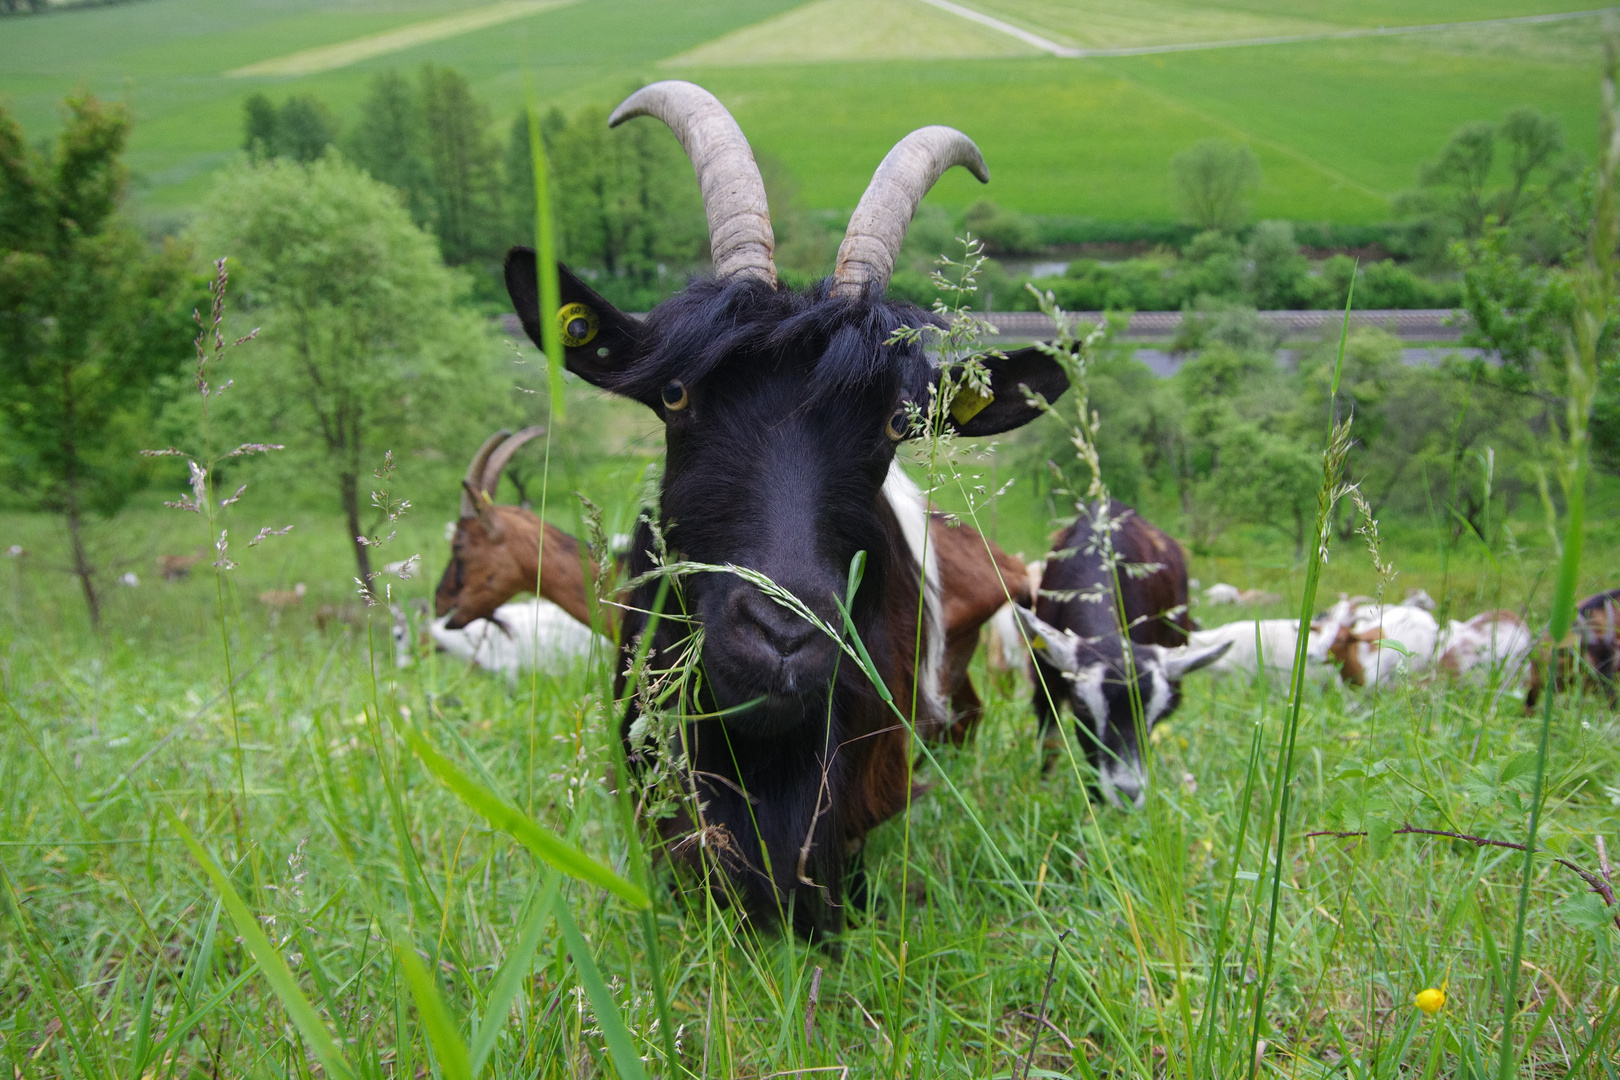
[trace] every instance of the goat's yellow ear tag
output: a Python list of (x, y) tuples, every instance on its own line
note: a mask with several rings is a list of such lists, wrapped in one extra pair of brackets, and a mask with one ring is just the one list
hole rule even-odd
[(1048, 650), (1048, 644), (1043, 635), (1036, 634), (1033, 638), (1031, 642), (1032, 649), (1039, 650)]
[(968, 386), (963, 386), (958, 390), (953, 399), (950, 408), (951, 417), (959, 425), (965, 424), (994, 401), (993, 394), (981, 394)]
[(595, 311), (587, 305), (575, 302), (563, 306), (557, 313), (557, 323), (562, 344), (566, 347), (574, 348), (586, 345), (598, 335), (600, 325), (599, 318)]

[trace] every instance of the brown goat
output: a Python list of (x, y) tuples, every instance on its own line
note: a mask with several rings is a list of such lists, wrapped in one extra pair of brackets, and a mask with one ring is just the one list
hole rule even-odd
[[(475, 454), (463, 482), (461, 514), (453, 535), (451, 557), (435, 593), (435, 616), (450, 616), (446, 628), (458, 630), (474, 620), (491, 618), (499, 606), (521, 592), (533, 592), (556, 604), (586, 626), (593, 625), (586, 573), (594, 580), (597, 570), (595, 562), (582, 553), (577, 540), (522, 508), (494, 504), (491, 496), (512, 457), (520, 447), (545, 431), (533, 426), (513, 435), (503, 430), (490, 437)], [(619, 621), (615, 617), (606, 619), (611, 630)]]

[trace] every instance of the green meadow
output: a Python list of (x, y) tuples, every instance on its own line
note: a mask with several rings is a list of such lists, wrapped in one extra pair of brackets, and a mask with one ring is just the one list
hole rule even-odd
[[(1103, 804), (1068, 710), (1054, 769), (1044, 774), (1028, 673), (973, 659), (986, 715), (964, 746), (914, 741), (909, 804), (864, 840), (869, 897), (836, 940), (810, 942), (748, 918), (679, 857), (697, 844), (711, 873), (739, 856), (723, 828), (663, 839), (657, 824), (696, 783), (675, 743), (642, 743), (645, 786), (628, 783), (615, 678), (630, 664), (606, 639), (557, 672), (489, 673), (432, 647), (430, 615), (471, 444), (499, 423), (546, 424), (492, 495), (592, 542), (631, 532), (655, 499), (665, 435), (656, 415), (567, 378), (555, 403), (536, 365), (471, 317), (462, 364), (489, 360), (489, 406), (439, 400), (406, 383), (412, 414), (363, 516), (385, 601), (368, 607), (356, 586), (353, 538), (293, 391), (232, 411), (220, 370), (199, 365), (197, 411), (123, 417), (159, 448), (175, 423), (213, 447), (311, 439), (285, 456), (208, 456), (213, 491), (176, 456), (116, 515), (84, 526), (103, 618), (91, 625), (64, 519), (0, 502), (0, 1074), (11, 1080), (685, 1080), (1103, 1080), (1620, 1080), (1620, 711), (1598, 680), (1576, 678), (1532, 714), (1522, 678), (1455, 679), (1434, 667), (1370, 690), (1298, 660), (1297, 681), (1191, 673), (1174, 714), (1145, 734), (1146, 800), (1134, 811)], [(153, 234), (180, 228), (240, 149), (246, 96), (312, 94), (352, 123), (376, 73), (433, 62), (465, 73), (503, 140), (531, 84), (544, 108), (612, 104), (639, 80), (689, 78), (715, 91), (807, 211), (848, 211), (893, 142), (922, 124), (952, 123), (979, 141), (993, 176), (985, 189), (954, 169), (928, 198), (954, 211), (985, 195), (1018, 212), (1121, 222), (1171, 222), (1170, 157), (1210, 136), (1248, 143), (1263, 166), (1254, 217), (1378, 224), (1456, 128), (1528, 104), (1562, 121), (1571, 149), (1590, 160), (1598, 145), (1599, 19), (1572, 10), (1555, 0), (969, 0), (996, 28), (925, 0), (134, 0), (0, 20), (0, 98), (35, 140), (54, 133), (62, 96), (85, 90), (130, 104), (135, 207)], [(1578, 597), (1620, 585), (1620, 500), (1611, 429), (1595, 428), (1593, 474), (1564, 487), (1566, 397), (1598, 381), (1545, 356), (1523, 385), (1459, 364), (1411, 378), (1396, 341), (1304, 342), (1292, 368), (1247, 320), (1213, 312), (1198, 366), (1159, 383), (1106, 340), (1086, 373), (1102, 426), (1086, 436), (1049, 415), (990, 444), (912, 442), (907, 467), (938, 504), (1022, 558), (1042, 558), (1074, 511), (1091, 460), (1185, 548), (1192, 577), (1269, 593), (1247, 608), (1191, 601), (1203, 626), (1321, 611), (1343, 595), (1434, 597), (1441, 622), (1504, 609), (1556, 637), (1555, 588)], [(295, 314), (262, 304), (251, 267), (220, 332), (266, 331), (231, 355), (232, 406), (294, 354)], [(1350, 461), (1385, 518), (1357, 517), (1323, 461)], [(650, 726), (706, 723), (674, 695), (644, 710)], [(1472, 21), (1409, 35), (1343, 33)], [(189, 575), (159, 572), (172, 556), (195, 556)], [(1052, 49), (1139, 50), (1080, 59)], [(1343, 441), (1325, 421), (1356, 413)]]
[[(1389, 197), (1414, 185), (1418, 169), (1458, 126), (1528, 104), (1562, 120), (1573, 150), (1589, 155), (1595, 143), (1597, 18), (1479, 26), (1405, 36), (1324, 40), (1128, 57), (1063, 59), (915, 0), (873, 0), (858, 17), (844, 0), (797, 6), (782, 0), (606, 0), (562, 5), (303, 76), (229, 76), (234, 69), (478, 12), (480, 5), (425, 2), (391, 5), (262, 0), (224, 7), (199, 0), (146, 0), (6, 21), (0, 28), (0, 95), (35, 138), (52, 130), (61, 96), (82, 89), (130, 102), (137, 120), (130, 152), (143, 206), (167, 218), (183, 217), (241, 143), (242, 101), (251, 92), (315, 94), (350, 121), (375, 71), (432, 61), (464, 72), (502, 130), (521, 105), (527, 76), (546, 105), (611, 104), (634, 82), (681, 76), (709, 86), (732, 108), (759, 153), (783, 162), (806, 209), (852, 207), (880, 157), (905, 132), (926, 123), (952, 123), (979, 140), (993, 173), (988, 190), (963, 176), (947, 177), (931, 198), (955, 210), (984, 195), (1022, 212), (1123, 220), (1170, 220), (1169, 158), (1192, 143), (1213, 136), (1248, 142), (1259, 156), (1266, 176), (1253, 201), (1256, 216), (1363, 224), (1389, 218)], [(1116, 47), (1539, 15), (1579, 9), (1553, 3), (1421, 4), (1158, 3), (1151, 6), (1002, 0), (984, 12), (1061, 45)]]
[[(865, 854), (875, 896), (833, 950), (746, 924), (690, 882), (653, 867), (657, 958), (633, 908), (593, 887), (557, 878), (445, 788), (400, 739), (418, 731), (475, 781), (632, 879), (641, 872), (608, 785), (616, 720), (605, 693), (615, 662), (602, 653), (564, 675), (503, 679), (416, 647), (409, 667), (396, 667), (387, 611), (356, 606), (340, 520), (268, 484), (224, 513), (231, 532), (295, 524), (217, 579), (204, 562), (189, 581), (160, 581), (152, 560), (206, 543), (200, 520), (160, 508), (158, 491), (92, 536), (101, 556), (142, 583), (109, 591), (103, 633), (88, 631), (52, 519), (7, 514), (0, 530), (28, 552), (0, 563), (0, 686), (0, 1058), (16, 1077), (332, 1076), (338, 1068), (318, 1060), (175, 820), (198, 834), (355, 1077), (474, 1076), (454, 1046), (486, 1046), (478, 1076), (1242, 1077), (1259, 1039), (1259, 1075), (1272, 1078), (1495, 1076), (1522, 858), (1512, 850), (1393, 831), (1405, 825), (1510, 842), (1522, 834), (1539, 719), (1525, 716), (1520, 693), (1425, 679), (1368, 694), (1311, 673), (1295, 748), (1290, 824), (1269, 961), (1276, 773), (1289, 717), (1281, 685), (1192, 676), (1179, 712), (1152, 732), (1150, 803), (1134, 813), (1093, 804), (1074, 752), (1043, 778), (1025, 680), (974, 664), (989, 712), (971, 745), (920, 752), (913, 808), (873, 833)], [(1620, 727), (1601, 698), (1575, 694), (1556, 704), (1541, 857), (1533, 869), (1518, 994), (1519, 1076), (1612, 1076), (1617, 1065), (1617, 933), (1602, 905), (1555, 856), (1597, 873), (1601, 838), (1620, 835)], [(1320, 594), (1424, 587), (1460, 614), (1499, 606), (1544, 613), (1555, 554), (1531, 515), (1513, 523), (1520, 543), (1491, 551), (1397, 528), (1381, 550), (1400, 575), (1382, 583), (1359, 539), (1334, 542)], [(610, 530), (628, 527), (657, 437), (628, 407), (584, 413), (578, 399), (554, 446), (547, 519), (580, 531), (576, 486), (602, 504)], [(1244, 531), (1191, 560), (1195, 575), (1284, 594), (1264, 615), (1296, 613), (1306, 569), (1274, 535)], [(390, 588), (407, 611), (431, 595), (453, 486), (407, 468), (397, 491), (417, 504), (382, 557), (424, 554), (424, 573)], [(1010, 548), (1043, 551), (1050, 510), (1023, 481), (975, 520)], [(1610, 583), (1620, 536), (1609, 488), (1597, 491), (1580, 592)], [(966, 488), (997, 468), (995, 457), (968, 457), (939, 498), (966, 511)], [(581, 425), (623, 434), (615, 454), (573, 459)], [(431, 971), (436, 1013), (408, 979), (400, 947)], [(307, 582), (302, 604), (274, 611), (256, 597)], [(1412, 1005), (1423, 989), (1445, 989), (1446, 1005), (1430, 1017)], [(317, 627), (320, 605), (347, 606), (359, 618)], [(1262, 969), (1269, 985), (1258, 1028), (1251, 1009)], [(576, 925), (585, 962), (560, 933), (563, 918)], [(1199, 608), (1208, 625), (1247, 613)], [(676, 1032), (669, 1061), (659, 997)]]

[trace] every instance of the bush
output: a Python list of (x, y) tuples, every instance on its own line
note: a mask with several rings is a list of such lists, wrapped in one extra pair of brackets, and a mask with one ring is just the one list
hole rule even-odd
[(1038, 253), (1042, 248), (1034, 222), (1029, 218), (1015, 211), (1004, 210), (988, 200), (980, 200), (969, 207), (964, 216), (964, 228), (973, 236), (983, 241), (987, 253), (994, 255), (1019, 255)]

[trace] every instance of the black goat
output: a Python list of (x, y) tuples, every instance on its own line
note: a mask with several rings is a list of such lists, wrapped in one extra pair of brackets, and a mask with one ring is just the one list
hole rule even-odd
[[(595, 386), (645, 404), (665, 422), (666, 460), (657, 517), (671, 552), (690, 562), (751, 568), (787, 590), (828, 626), (843, 627), (838, 607), (855, 553), (869, 553), (852, 620), (894, 700), (919, 733), (937, 737), (949, 723), (939, 688), (944, 637), (924, 499), (894, 463), (897, 444), (918, 434), (917, 413), (953, 384), (917, 343), (890, 343), (895, 330), (937, 321), (920, 309), (881, 298), (916, 203), (945, 169), (958, 163), (987, 178), (978, 150), (961, 132), (935, 127), (913, 132), (886, 157), (852, 219), (833, 277), (799, 294), (776, 282), (764, 189), (749, 147), (736, 123), (713, 96), (689, 83), (665, 82), (637, 91), (609, 121), (650, 114), (670, 124), (694, 163), (708, 215), (715, 279), (697, 281), (637, 323), (616, 310), (576, 277), (562, 270), (560, 311), (540, 313), (534, 253), (515, 248), (506, 261), (507, 288), (530, 337), (539, 342), (541, 317), (559, 320), (569, 369)], [(650, 644), (653, 668), (674, 666), (692, 626), (702, 627), (701, 677), (685, 707), (718, 719), (685, 722), (688, 783), (699, 820), (675, 819), (665, 834), (702, 832), (703, 843), (672, 843), (673, 852), (715, 852), (721, 890), (738, 893), (753, 916), (768, 921), (785, 912), (806, 936), (838, 931), (845, 867), (870, 830), (906, 804), (910, 735), (868, 680), (824, 632), (735, 573), (688, 574), (669, 594)], [(962, 436), (991, 435), (1035, 418), (1021, 387), (1055, 400), (1068, 386), (1060, 365), (1033, 349), (984, 358), (991, 394), (962, 393), (936, 410)], [(648, 583), (631, 595), (620, 639), (626, 660), (633, 654), (659, 590)], [(654, 569), (651, 529), (644, 523), (636, 535), (629, 572), (637, 576)], [(638, 712), (632, 699), (623, 720), (628, 743)]]
[[(1231, 647), (1230, 641), (1200, 649), (1185, 646), (1189, 629), (1187, 571), (1179, 544), (1117, 501), (1103, 515), (1101, 506), (1086, 509), (1061, 537), (1047, 562), (1034, 612), (1015, 607), (1030, 636), (1035, 658), (1034, 705), (1046, 749), (1045, 768), (1054, 762), (1061, 735), (1054, 739), (1057, 706), (1067, 700), (1076, 717), (1076, 733), (1109, 803), (1141, 805), (1146, 796), (1139, 737), (1178, 706), (1182, 677), (1217, 660)], [(1110, 568), (1099, 531), (1110, 534), (1117, 567)], [(1129, 664), (1120, 631), (1120, 609), (1129, 632)]]

